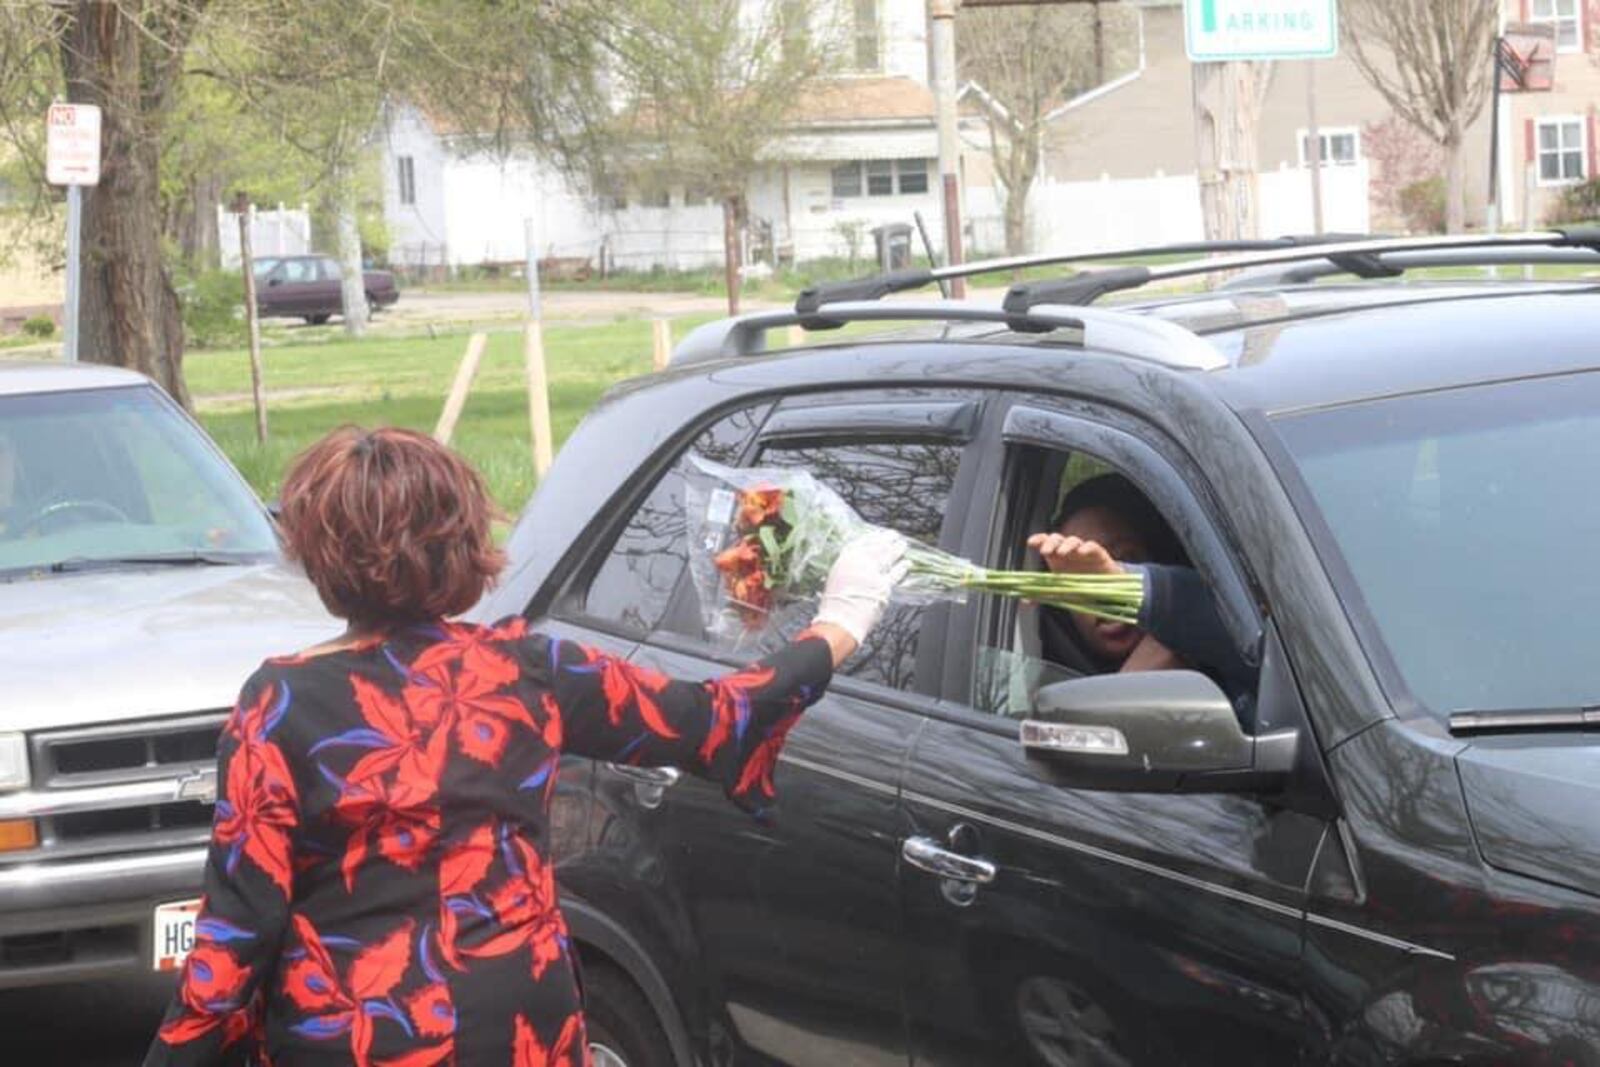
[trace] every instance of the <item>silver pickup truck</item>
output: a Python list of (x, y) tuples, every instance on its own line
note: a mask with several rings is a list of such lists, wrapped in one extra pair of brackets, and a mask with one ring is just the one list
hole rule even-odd
[(268, 512), (203, 431), (146, 378), (128, 372), (92, 366), (0, 363), (0, 989), (86, 979), (135, 970), (172, 970), (188, 949), (215, 794), (215, 753), (218, 730), (244, 679), (264, 657), (305, 647), (338, 632), (307, 582), (285, 563)]

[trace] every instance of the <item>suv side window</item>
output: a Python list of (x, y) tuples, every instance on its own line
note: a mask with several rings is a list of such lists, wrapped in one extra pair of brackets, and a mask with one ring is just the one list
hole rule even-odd
[[(592, 618), (609, 621), (636, 635), (645, 635), (659, 625), (687, 568), (682, 455), (641, 502), (601, 562), (582, 597), (582, 613)], [(723, 464), (737, 464), (770, 410), (770, 403), (733, 411), (706, 428), (687, 449)]]
[(320, 257), (317, 261), (318, 272), (321, 280), (328, 281), (339, 281), (343, 276), (338, 262), (330, 257)]
[[(937, 545), (964, 448), (955, 441), (899, 441), (838, 439), (809, 442), (776, 442), (765, 448), (755, 461), (760, 466), (806, 469), (842, 496), (866, 522), (891, 528), (929, 544)], [(892, 604), (866, 642), (839, 670), (848, 676), (900, 690), (909, 690), (915, 682), (919, 640), (927, 605)], [(777, 639), (787, 639), (810, 623), (813, 604), (796, 604), (777, 619)]]
[(1156, 636), (1100, 624), (1070, 612), (1002, 598), (982, 596), (969, 704), (979, 710), (1007, 717), (1028, 717), (1043, 686), (1078, 676), (1122, 671), (1186, 668), (1208, 674), (1229, 694), (1247, 730), (1254, 719), (1255, 674), (1241, 643), (1229, 632), (1215, 587), (1221, 542), (1196, 509), (1125, 454), (1085, 447), (1083, 442), (1022, 438), (1008, 441), (1002, 484), (991, 529), (987, 565), (1009, 569), (1044, 569), (1039, 556), (1025, 546), (1030, 534), (1057, 531), (1073, 512), (1077, 517), (1066, 532), (1103, 540), (1123, 562), (1155, 565), (1200, 576), (1205, 582), (1188, 586), (1180, 599), (1165, 601), (1154, 628), (1183, 641), (1183, 648), (1143, 642)]

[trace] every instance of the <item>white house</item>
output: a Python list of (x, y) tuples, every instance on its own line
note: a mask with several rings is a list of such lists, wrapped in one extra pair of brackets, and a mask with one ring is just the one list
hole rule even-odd
[[(873, 256), (872, 228), (887, 223), (908, 223), (920, 211), (937, 246), (940, 242), (934, 102), (929, 85), (928, 34), (925, 0), (851, 0), (853, 69), (819, 84), (799, 106), (795, 122), (748, 187), (747, 261), (814, 259), (827, 256)], [(578, 187), (532, 154), (493, 155), (469, 148), (467, 139), (433, 121), (415, 106), (393, 108), (384, 144), (385, 206), (393, 261), (400, 265), (449, 267), (516, 262), (525, 258), (525, 219), (533, 219), (539, 256), (580, 259), (629, 269), (690, 268), (721, 263), (723, 243), (722, 209), (694, 187), (612, 190), (603, 196)], [(981, 188), (968, 192), (967, 214), (980, 220), (968, 230), (982, 246), (984, 234), (998, 231), (981, 220), (998, 213), (991, 194)]]

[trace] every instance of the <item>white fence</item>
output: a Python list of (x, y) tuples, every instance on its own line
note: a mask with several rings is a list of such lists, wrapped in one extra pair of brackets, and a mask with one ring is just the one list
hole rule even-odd
[[(1197, 175), (1158, 175), (1148, 178), (1038, 183), (1030, 204), (1031, 249), (1040, 252), (1081, 253), (1205, 239)], [(1261, 237), (1314, 232), (1311, 177), (1306, 168), (1286, 167), (1259, 175)], [(1368, 232), (1370, 224), (1368, 164), (1362, 160), (1353, 165), (1324, 167), (1322, 171), (1323, 229), (1330, 232)]]
[[(305, 205), (291, 210), (280, 203), (275, 209), (261, 210), (251, 207), (250, 232), (253, 257), (306, 254), (311, 251), (311, 227), (309, 213)], [(218, 206), (218, 232), (221, 263), (225, 269), (236, 269), (240, 262), (238, 215)]]

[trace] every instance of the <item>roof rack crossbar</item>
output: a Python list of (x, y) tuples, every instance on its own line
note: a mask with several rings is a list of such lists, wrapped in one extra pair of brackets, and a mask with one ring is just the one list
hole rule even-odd
[(1019, 319), (1027, 321), (1030, 332), (1045, 332), (1054, 329), (1081, 329), (1083, 346), (1179, 369), (1214, 370), (1227, 366), (1227, 359), (1207, 341), (1176, 323), (1121, 310), (1038, 305), (1019, 316), (1002, 308), (958, 302), (912, 303), (880, 303), (872, 300), (822, 304), (810, 313), (783, 308), (705, 324), (688, 334), (672, 353), (672, 367), (763, 353), (767, 332), (819, 318), (828, 323), (918, 321), (990, 323), (1015, 328)]
[(1082, 297), (1093, 299), (1110, 292), (1136, 288), (1151, 282), (1266, 266), (1339, 258), (1345, 261), (1347, 271), (1375, 277), (1391, 276), (1381, 258), (1384, 253), (1462, 248), (1573, 247), (1600, 247), (1600, 227), (1581, 227), (1569, 229), (1495, 235), (1452, 235), (1397, 239), (1391, 238), (1340, 242), (1336, 250), (1309, 245), (1244, 253), (1240, 255), (1139, 268), (1140, 274), (1121, 268), (1084, 272), (1064, 281), (1012, 287), (1005, 300), (1007, 308), (1019, 314), (1034, 303), (1063, 304)]
[[(1398, 276), (1415, 269), (1428, 268), (1557, 265), (1600, 266), (1600, 249), (1584, 245), (1550, 247), (1468, 248), (1401, 251), (1373, 254), (1390, 273), (1384, 276)], [(1252, 270), (1230, 279), (1217, 288), (1223, 291), (1306, 284), (1321, 278), (1349, 273), (1364, 278), (1369, 274), (1349, 269), (1344, 256), (1325, 256), (1278, 267)]]
[(879, 299), (893, 293), (909, 291), (947, 280), (1045, 266), (1114, 261), (1161, 255), (1203, 255), (1311, 247), (1374, 239), (1368, 234), (1334, 234), (1316, 235), (1287, 235), (1269, 239), (1190, 242), (1083, 253), (1047, 253), (991, 259), (933, 268), (909, 268), (861, 278), (819, 283), (803, 289), (796, 300), (795, 311), (809, 315), (807, 329), (834, 329), (841, 324), (819, 318), (815, 313), (822, 304)]

